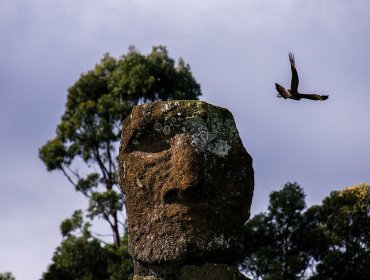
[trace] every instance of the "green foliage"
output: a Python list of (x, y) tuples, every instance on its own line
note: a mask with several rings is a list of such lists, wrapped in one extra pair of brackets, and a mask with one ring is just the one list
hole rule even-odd
[(316, 252), (315, 256), (318, 262), (316, 275), (311, 279), (370, 279), (370, 186), (364, 184), (347, 188), (341, 191), (333, 191), (330, 196), (324, 199), (322, 206), (317, 209), (317, 218), (316, 229), (320, 231), (325, 238), (325, 242), (321, 242), (317, 245), (321, 249)]
[(90, 230), (90, 224), (84, 222), (82, 211), (78, 209), (70, 218), (63, 221), (60, 226), (61, 232), (64, 238), (62, 242), (56, 249), (53, 256), (52, 261), (47, 270), (43, 275), (41, 280), (74, 280), (78, 279), (85, 280), (95, 280), (108, 279), (112, 280), (127, 279), (132, 279), (133, 267), (131, 258), (128, 254), (127, 241), (127, 234), (125, 234), (119, 247), (111, 244), (105, 244), (94, 236)]
[(81, 232), (82, 227), (89, 224), (84, 224), (83, 215), (83, 211), (81, 210), (76, 210), (73, 214), (71, 218), (67, 219), (66, 219), (62, 222), (60, 226), (60, 230), (61, 232), (63, 237), (69, 236), (74, 235), (72, 234), (78, 230), (80, 230)]
[(98, 188), (99, 184), (99, 174), (97, 173), (91, 173), (87, 175), (86, 178), (80, 178), (77, 183), (75, 187), (76, 187), (76, 190), (82, 193), (87, 196), (89, 196), (92, 191)]
[(53, 258), (53, 264), (49, 267), (48, 272), (44, 274), (43, 279), (84, 279), (88, 280), (108, 279), (107, 266), (108, 266), (107, 253), (98, 241), (94, 239), (90, 240), (83, 237), (77, 237), (71, 236), (63, 241), (61, 245), (57, 248)]
[(44, 162), (46, 166), (48, 171), (51, 171), (57, 169), (62, 169), (63, 165), (67, 165), (70, 164), (70, 160), (67, 159), (70, 158), (67, 153), (66, 149), (62, 141), (58, 138), (53, 138), (55, 139), (50, 140), (40, 149), (39, 154), (40, 157)]
[(322, 205), (315, 205), (303, 212), (305, 206), (303, 189), (296, 183), (287, 183), (282, 190), (271, 193), (268, 212), (258, 214), (248, 221), (245, 228), (246, 238), (246, 256), (241, 266), (254, 279), (310, 279), (315, 280), (340, 279), (370, 279), (370, 187), (365, 184), (347, 188), (341, 191), (335, 191), (323, 200)]
[(122, 240), (121, 246), (118, 248), (112, 247), (108, 247), (110, 254), (110, 261), (107, 270), (110, 276), (110, 280), (132, 279), (133, 273), (133, 264), (131, 256), (128, 253), (128, 236), (129, 235), (125, 234)]
[(88, 216), (92, 219), (95, 217), (103, 217), (103, 218), (111, 213), (115, 213), (122, 210), (123, 208), (123, 203), (120, 194), (119, 194), (113, 190), (109, 190), (105, 192), (93, 192), (89, 202), (88, 211), (89, 215)]
[(15, 277), (11, 274), (13, 273), (7, 272), (3, 273), (0, 273), (0, 280), (15, 280)]
[(254, 279), (272, 279), (276, 280), (281, 279), (298, 279), (304, 275), (309, 259), (308, 255), (300, 250), (302, 239), (305, 235), (300, 228), (304, 220), (302, 211), (305, 207), (305, 195), (302, 188), (296, 183), (288, 183), (279, 191), (275, 191), (270, 194), (270, 203), (267, 213), (260, 213), (246, 223), (245, 230), (246, 256), (242, 264), (243, 269), (247, 270)]
[(41, 280), (74, 280), (78, 279), (89, 280), (94, 280), (109, 279), (113, 280), (124, 279), (131, 279), (133, 271), (131, 258), (127, 255), (127, 246), (120, 246), (121, 249), (118, 250), (110, 245), (103, 246), (97, 239), (91, 238), (84, 236), (78, 237), (70, 236), (66, 238), (56, 250), (52, 259), (53, 263), (48, 268), (47, 272), (44, 273)]
[(192, 76), (189, 65), (185, 64), (181, 58), (175, 67), (175, 61), (169, 57), (166, 48), (162, 46), (153, 47), (152, 53), (146, 56), (141, 54), (133, 47), (130, 48), (129, 53), (117, 62), (117, 68), (114, 72), (108, 86), (114, 94), (118, 96), (124, 95), (126, 99), (131, 100), (137, 103), (139, 101), (143, 102), (159, 100), (186, 99), (197, 99), (201, 95), (200, 87)]
[[(173, 59), (169, 57), (166, 48), (162, 46), (154, 47), (148, 55), (141, 54), (134, 47), (130, 47), (128, 53), (119, 59), (113, 58), (107, 53), (93, 69), (81, 75), (74, 85), (69, 87), (65, 111), (56, 130), (56, 136), (39, 149), (39, 156), (45, 164), (48, 171), (58, 170), (66, 177), (73, 186), (89, 200), (88, 216), (92, 221), (95, 217), (104, 219), (111, 226), (115, 245), (120, 246), (120, 237), (124, 229), (124, 221), (119, 219), (118, 211), (122, 210), (124, 203), (124, 198), (117, 183), (117, 149), (121, 131), (122, 122), (130, 113), (133, 106), (140, 103), (158, 100), (181, 99), (197, 99), (201, 94), (200, 87), (193, 77), (189, 67), (181, 58), (177, 65)], [(63, 234), (67, 234), (73, 227), (73, 223), (65, 223), (63, 227)]]

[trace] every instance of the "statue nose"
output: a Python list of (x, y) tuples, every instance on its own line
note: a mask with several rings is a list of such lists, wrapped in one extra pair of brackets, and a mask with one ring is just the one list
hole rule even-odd
[(191, 143), (191, 139), (189, 135), (182, 134), (180, 135), (176, 135), (171, 141), (171, 157), (170, 174), (163, 187), (162, 197), (164, 203), (189, 202), (190, 198), (196, 193), (200, 191), (202, 156)]

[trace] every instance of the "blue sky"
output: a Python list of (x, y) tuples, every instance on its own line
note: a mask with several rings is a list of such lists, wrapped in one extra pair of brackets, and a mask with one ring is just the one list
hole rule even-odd
[[(248, 0), (158, 1), (130, 0), (64, 0), (1, 0), (0, 5), (0, 128), (1, 134), (0, 159), (0, 272), (12, 271), (19, 280), (38, 279), (49, 264), (54, 250), (61, 240), (59, 225), (62, 219), (70, 216), (75, 209), (86, 207), (86, 203), (60, 174), (47, 172), (37, 155), (39, 147), (52, 137), (63, 111), (68, 87), (78, 79), (80, 74), (92, 68), (107, 51), (116, 58), (127, 52), (129, 45), (134, 45), (144, 53), (148, 53), (153, 45), (165, 45), (173, 58), (183, 57), (191, 66), (194, 75), (203, 88), (202, 100), (227, 108), (233, 113), (245, 146), (254, 159), (256, 185), (252, 214), (266, 209), (270, 191), (278, 189), (288, 181), (296, 181), (305, 189), (308, 205), (318, 203), (333, 190), (363, 182), (370, 183), (370, 92), (369, 85), (370, 63), (370, 2), (366, 0), (310, 0)], [(301, 91), (329, 94), (330, 99), (324, 102), (282, 100), (276, 97), (274, 82), (289, 86), (291, 76), (288, 58), (289, 51), (295, 52)]]

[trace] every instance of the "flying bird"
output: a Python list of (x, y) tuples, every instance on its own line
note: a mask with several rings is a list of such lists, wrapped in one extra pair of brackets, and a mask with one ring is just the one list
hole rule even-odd
[(275, 82), (276, 89), (278, 92), (277, 97), (287, 99), (287, 98), (295, 100), (299, 100), (303, 98), (305, 99), (316, 100), (324, 100), (328, 99), (329, 95), (309, 94), (298, 93), (298, 88), (299, 80), (297, 70), (296, 70), (294, 54), (293, 53), (289, 53), (289, 57), (291, 68), (292, 76), (291, 83), (291, 87), (290, 89), (286, 89), (280, 85), (276, 83)]

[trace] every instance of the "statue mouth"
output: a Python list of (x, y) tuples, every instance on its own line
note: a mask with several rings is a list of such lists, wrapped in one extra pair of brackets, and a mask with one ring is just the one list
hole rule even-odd
[(164, 204), (164, 209), (163, 216), (168, 218), (171, 222), (177, 221), (177, 223), (185, 225), (191, 224), (198, 223), (204, 224), (213, 223), (213, 219), (206, 218), (214, 214), (214, 208), (207, 202), (198, 202), (190, 203), (176, 202)]

